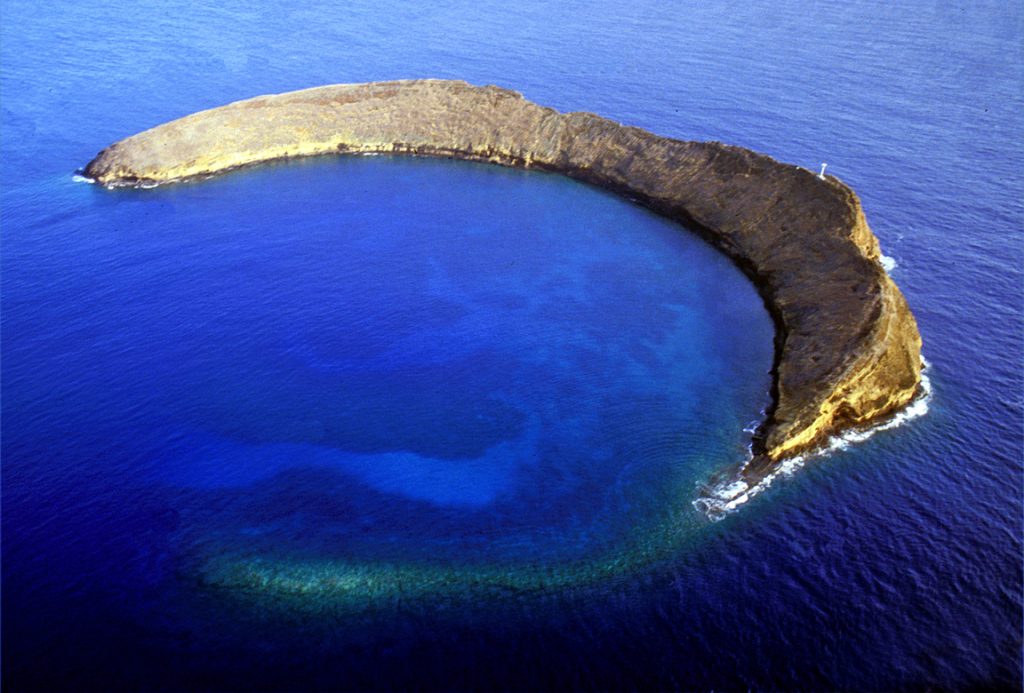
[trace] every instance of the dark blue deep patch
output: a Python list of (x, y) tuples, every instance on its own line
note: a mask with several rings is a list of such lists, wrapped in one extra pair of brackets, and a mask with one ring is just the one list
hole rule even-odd
[[(809, 11), (802, 2), (761, 9), (608, 5), (583, 17), (545, 6), (414, 9), (352, 3), (313, 17), (281, 11), (262, 17), (226, 5), (41, 7), (8, 1), (2, 26), (3, 158), (2, 242), (3, 663), (4, 689), (307, 689), (344, 687), (855, 688), (1021, 686), (1021, 191), (1020, 120), (1019, 10), (852, 3)], [(937, 392), (928, 417), (809, 466), (720, 523), (708, 525), (690, 506), (696, 484), (743, 454), (743, 428), (765, 403), (772, 328), (753, 291), (727, 262), (679, 229), (631, 205), (556, 177), (464, 164), (379, 158), (291, 163), (176, 188), (108, 193), (69, 179), (100, 147), (140, 128), (233, 99), (320, 83), (437, 75), (503, 84), (563, 110), (590, 110), (673, 137), (729, 140), (814, 169), (821, 160), (857, 190), (921, 326)], [(426, 595), (382, 590), (359, 609), (262, 590), (225, 587), (224, 567), (292, 577), (315, 566), (387, 566), (452, 578)]]

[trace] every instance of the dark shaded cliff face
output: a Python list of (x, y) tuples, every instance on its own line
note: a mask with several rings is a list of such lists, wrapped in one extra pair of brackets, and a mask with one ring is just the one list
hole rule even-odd
[(450, 157), (556, 171), (621, 193), (691, 227), (733, 258), (757, 285), (778, 326), (773, 405), (754, 440), (757, 461), (749, 473), (760, 474), (777, 460), (804, 452), (844, 429), (868, 425), (901, 409), (915, 397), (920, 383), (920, 335), (904, 298), (879, 263), (879, 249), (854, 193), (834, 178), (820, 179), (810, 172), (744, 149), (718, 143), (686, 142), (664, 138), (587, 113), (561, 113), (533, 104), (514, 92), (494, 87), (475, 87), (459, 81), (421, 80), (322, 87), (274, 96), (264, 96), (197, 113), (129, 137), (103, 150), (86, 168), (85, 174), (108, 186), (165, 183), (284, 157), (337, 153), (388, 152)]

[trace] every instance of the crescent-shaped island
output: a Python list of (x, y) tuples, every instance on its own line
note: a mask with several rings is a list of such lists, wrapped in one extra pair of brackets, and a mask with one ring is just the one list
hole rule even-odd
[(693, 230), (730, 256), (754, 282), (777, 326), (771, 404), (752, 442), (753, 458), (741, 473), (748, 484), (763, 478), (780, 461), (813, 449), (846, 430), (866, 427), (896, 414), (918, 395), (921, 385), (921, 337), (906, 301), (881, 264), (878, 241), (868, 227), (857, 196), (841, 182), (745, 149), (716, 142), (689, 142), (662, 137), (588, 113), (563, 113), (532, 103), (516, 92), (493, 86), (477, 87), (460, 81), (414, 80), (328, 86), (255, 98), (196, 113), (131, 136), (104, 149), (85, 167), (85, 175), (108, 187), (153, 185), (173, 182), (282, 158), (343, 153), (387, 153), (454, 158), (553, 171), (620, 193)]

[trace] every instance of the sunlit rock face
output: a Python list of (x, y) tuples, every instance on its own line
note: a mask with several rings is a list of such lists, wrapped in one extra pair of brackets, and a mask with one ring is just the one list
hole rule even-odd
[(662, 137), (587, 113), (561, 113), (527, 101), (520, 94), (493, 86), (477, 87), (459, 81), (419, 80), (331, 86), (256, 98), (193, 114), (124, 139), (103, 150), (84, 170), (88, 176), (109, 187), (167, 183), (280, 158), (338, 153), (400, 153), (457, 158), (556, 171), (618, 192), (694, 229), (733, 258), (758, 286), (777, 325), (773, 404), (754, 439), (755, 462), (747, 474), (762, 475), (775, 462), (818, 446), (830, 436), (892, 415), (913, 400), (920, 387), (920, 334), (903, 296), (880, 264), (878, 241), (869, 229), (856, 195), (842, 183), (748, 150), (713, 142), (685, 142)]

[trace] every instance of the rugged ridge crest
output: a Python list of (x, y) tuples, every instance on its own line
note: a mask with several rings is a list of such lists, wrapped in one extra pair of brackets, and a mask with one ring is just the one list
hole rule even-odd
[(327, 86), (255, 98), (196, 113), (131, 136), (104, 149), (87, 166), (84, 174), (109, 187), (167, 183), (281, 158), (342, 153), (394, 153), (448, 157), (554, 171), (616, 191), (690, 227), (733, 258), (757, 286), (777, 326), (772, 406), (754, 439), (755, 460), (747, 474), (764, 474), (774, 462), (812, 449), (839, 432), (888, 418), (913, 400), (920, 387), (921, 337), (904, 297), (880, 264), (880, 249), (853, 191), (833, 177), (822, 179), (806, 169), (781, 163), (755, 152), (716, 142), (690, 142), (665, 138), (588, 113), (562, 113), (534, 104), (515, 92), (493, 86), (477, 87), (460, 81), (416, 80)]

